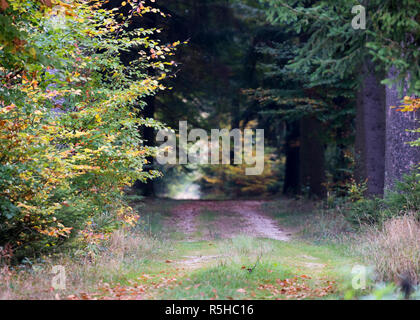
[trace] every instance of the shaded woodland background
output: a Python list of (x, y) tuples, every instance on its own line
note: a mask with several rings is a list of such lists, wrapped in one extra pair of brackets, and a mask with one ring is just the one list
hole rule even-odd
[[(191, 128), (265, 128), (268, 169), (263, 176), (248, 179), (243, 176), (243, 169), (228, 166), (223, 168), (201, 168), (202, 176), (198, 182), (204, 194), (217, 194), (229, 197), (256, 195), (264, 196), (275, 193), (302, 194), (323, 198), (329, 193), (343, 196), (351, 183), (366, 184), (366, 194), (382, 196), (385, 190), (392, 190), (395, 181), (410, 173), (420, 160), (419, 148), (411, 147), (408, 143), (418, 138), (418, 133), (407, 131), (417, 129), (418, 111), (402, 113), (391, 107), (401, 105), (403, 97), (416, 92), (418, 75), (418, 33), (411, 27), (412, 17), (419, 17), (415, 2), (365, 2), (369, 27), (366, 31), (352, 29), (351, 0), (332, 4), (327, 1), (293, 1), (289, 4), (299, 9), (293, 12), (284, 2), (276, 5), (274, 1), (159, 1), (158, 7), (169, 14), (170, 18), (150, 21), (164, 30), (160, 35), (166, 41), (187, 40), (188, 44), (180, 48), (176, 56), (177, 70), (169, 83), (173, 89), (151, 98), (143, 112), (144, 116), (153, 116), (174, 128), (178, 128), (178, 121), (187, 120)], [(166, 178), (153, 189), (153, 181), (146, 186), (137, 185), (148, 195), (164, 190), (175, 181), (181, 180), (184, 175), (196, 168), (164, 168)], [(145, 130), (145, 139), (153, 143), (154, 130)], [(403, 80), (410, 73), (410, 83), (394, 82)], [(396, 42), (405, 42), (400, 48), (395, 48)], [(401, 71), (396, 69), (397, 64), (403, 66)], [(384, 86), (383, 81), (393, 84)]]

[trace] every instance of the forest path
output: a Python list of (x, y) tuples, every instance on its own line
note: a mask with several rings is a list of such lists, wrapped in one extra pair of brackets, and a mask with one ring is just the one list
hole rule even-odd
[(206, 201), (202, 200), (193, 200), (189, 201), (184, 201), (171, 209), (171, 216), (166, 220), (167, 225), (176, 226), (177, 232), (183, 233), (189, 241), (198, 240), (209, 240), (231, 238), (240, 235), (244, 235), (256, 238), (266, 238), (284, 241), (288, 241), (291, 234), (278, 225), (277, 222), (268, 215), (264, 213), (262, 207), (266, 201), (260, 200), (232, 200), (218, 201), (210, 200)]
[[(165, 275), (163, 280), (158, 280), (156, 289), (148, 287), (143, 299), (296, 299), (331, 297), (340, 294), (336, 282), (343, 282), (346, 275), (343, 271), (353, 262), (334, 247), (321, 246), (303, 241), (298, 237), (298, 230), (294, 228), (293, 237), (290, 231), (292, 220), (300, 219), (289, 212), (298, 212), (292, 201), (285, 200), (275, 204), (267, 200), (173, 200), (161, 199), (148, 203), (152, 213), (161, 218), (158, 233), (168, 239), (172, 246), (169, 255), (162, 256), (159, 272), (152, 271), (158, 279)], [(169, 275), (172, 283), (165, 284)]]
[[(154, 237), (146, 237), (142, 244), (146, 249), (151, 248), (150, 254), (145, 256), (133, 256), (134, 268), (128, 273), (123, 274), (105, 288), (100, 288), (89, 296), (101, 299), (163, 299), (167, 300), (214, 299), (230, 300), (245, 299), (317, 299), (343, 297), (352, 266), (357, 262), (343, 252), (341, 248), (334, 245), (313, 243), (299, 238), (299, 231), (293, 227), (295, 223), (304, 223), (305, 210), (284, 199), (274, 202), (263, 200), (185, 200), (151, 199), (139, 208), (143, 215), (143, 228)], [(293, 237), (284, 226), (294, 229)]]

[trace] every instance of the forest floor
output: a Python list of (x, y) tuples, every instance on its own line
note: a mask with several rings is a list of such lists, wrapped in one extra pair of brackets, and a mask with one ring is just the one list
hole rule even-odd
[(153, 263), (153, 267), (145, 265), (144, 273), (138, 278), (144, 285), (141, 299), (296, 299), (343, 298), (347, 291), (351, 290), (351, 270), (358, 260), (350, 253), (345, 243), (331, 242), (321, 242), (302, 237), (307, 221), (314, 219), (313, 204), (293, 208), (294, 202), (289, 200), (273, 202), (256, 200), (203, 201), (199, 200), (184, 201), (164, 200), (149, 200), (140, 211), (145, 212), (143, 228), (152, 235), (170, 242), (171, 249), (161, 257), (161, 261)]
[[(32, 266), (31, 272), (24, 272), (18, 276), (12, 274), (4, 279), (6, 286), (0, 286), (0, 299), (203, 299), (340, 299), (366, 293), (353, 291), (351, 287), (353, 266), (360, 263), (351, 249), (351, 241), (336, 236), (345, 230), (346, 223), (330, 214), (322, 215), (310, 201), (297, 201), (287, 198), (273, 201), (263, 200), (237, 200), (217, 201), (152, 199), (133, 203), (133, 207), (140, 213), (141, 220), (137, 227), (117, 232), (110, 241), (107, 248), (99, 248), (95, 255), (79, 257), (75, 254), (63, 254), (62, 258)], [(51, 286), (51, 274), (48, 270), (54, 265), (62, 265), (66, 268), (67, 281), (65, 290), (54, 290)]]

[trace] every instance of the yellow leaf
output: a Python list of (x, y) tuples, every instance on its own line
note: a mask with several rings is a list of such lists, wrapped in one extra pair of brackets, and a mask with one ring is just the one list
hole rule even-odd
[(29, 48), (29, 53), (33, 59), (36, 59), (36, 51), (34, 47), (30, 47), (32, 48)]

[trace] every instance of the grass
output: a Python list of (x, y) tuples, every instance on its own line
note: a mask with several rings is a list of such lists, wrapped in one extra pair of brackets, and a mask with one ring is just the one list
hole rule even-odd
[(388, 220), (380, 227), (371, 226), (366, 228), (365, 234), (359, 240), (359, 244), (356, 248), (366, 263), (375, 266), (377, 280), (399, 283), (403, 278), (415, 284), (420, 284), (420, 224), (415, 214), (405, 214), (407, 215), (392, 218)]
[[(267, 299), (343, 297), (348, 287), (351, 267), (355, 262), (351, 257), (345, 256), (334, 247), (310, 245), (296, 241), (286, 242), (264, 239), (257, 239), (242, 236), (227, 240), (213, 241), (210, 247), (207, 241), (197, 243), (193, 246), (189, 243), (178, 243), (176, 252), (181, 253), (185, 256), (212, 256), (217, 258), (205, 260), (198, 265), (189, 266), (186, 258), (183, 263), (184, 273), (176, 286), (164, 288), (156, 292), (154, 298), (159, 299)], [(295, 292), (286, 286), (289, 294), (281, 293), (282, 282), (286, 280), (301, 284), (301, 292)], [(332, 285), (325, 296), (322, 290)]]
[[(170, 252), (171, 248), (170, 244), (143, 234), (134, 232), (128, 232), (120, 230), (114, 233), (101, 250), (95, 254), (91, 251), (64, 252), (58, 256), (50, 257), (44, 257), (40, 260), (23, 265), (11, 267), (3, 266), (0, 275), (0, 299), (55, 299), (76, 294), (87, 294), (106, 284), (128, 284), (130, 280), (141, 272), (150, 271), (162, 266), (161, 257)], [(62, 290), (56, 290), (52, 289), (54, 275), (52, 271), (53, 266), (63, 266), (65, 271), (66, 287)]]
[(335, 239), (336, 241), (340, 237), (353, 234), (356, 230), (354, 228), (341, 213), (338, 208), (327, 210), (318, 209), (319, 203), (292, 199), (283, 199), (277, 201), (267, 202), (265, 205), (265, 211), (278, 221), (279, 225), (286, 227), (294, 231), (295, 235), (301, 238), (306, 238), (312, 241), (326, 242), (330, 242)]
[(159, 201), (155, 200), (149, 200), (145, 202), (132, 202), (132, 207), (141, 213), (137, 228), (143, 232), (152, 235), (162, 238), (171, 238), (167, 236), (169, 235), (173, 236), (173, 233), (177, 231), (169, 225), (163, 225), (163, 221), (170, 216), (170, 211), (176, 201), (172, 200)]
[[(212, 232), (214, 236), (211, 240), (190, 242), (179, 241), (175, 243), (174, 249), (169, 259), (176, 261), (179, 268), (175, 275), (179, 281), (172, 286), (163, 287), (151, 294), (154, 299), (262, 299), (287, 298), (285, 294), (278, 293), (281, 281), (285, 279), (292, 279), (297, 276), (308, 288), (302, 297), (311, 298), (334, 298), (343, 297), (351, 284), (351, 270), (358, 260), (348, 252), (347, 247), (332, 241), (315, 242), (304, 228), (302, 233), (289, 242), (284, 242), (267, 239), (258, 239), (242, 236), (231, 239), (221, 239), (217, 235), (217, 230)], [(315, 218), (313, 204), (291, 203), (281, 202), (268, 204), (265, 210), (273, 215), (278, 220), (280, 224), (297, 232), (298, 227), (307, 224), (310, 220)], [(201, 212), (197, 220), (198, 224), (199, 235), (212, 228), (217, 215), (230, 213), (216, 213), (206, 209)], [(325, 296), (314, 290), (325, 288), (332, 284), (332, 288)], [(296, 294), (289, 294), (289, 298), (296, 298), (300, 296)], [(211, 259), (198, 259), (201, 257), (214, 257)]]

